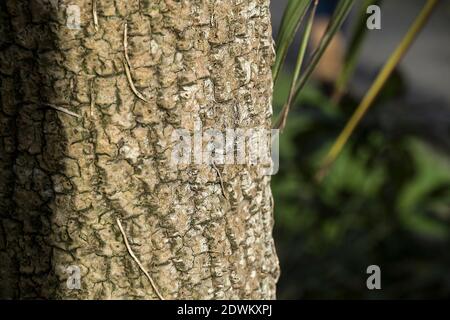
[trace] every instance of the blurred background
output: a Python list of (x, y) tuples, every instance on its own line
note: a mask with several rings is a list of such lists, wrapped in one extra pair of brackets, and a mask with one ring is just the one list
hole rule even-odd
[[(450, 298), (450, 29), (450, 1), (442, 1), (426, 27), (389, 81), (337, 160), (321, 183), (315, 179), (320, 161), (340, 132), (387, 59), (403, 37), (424, 4), (425, 0), (386, 0), (381, 5), (382, 30), (367, 31), (356, 69), (346, 91), (337, 104), (333, 98), (333, 85), (341, 69), (351, 35), (355, 32), (358, 4), (325, 55), (321, 64), (292, 109), (280, 141), (280, 172), (273, 177), (272, 188), (275, 201), (275, 226), (274, 233), (281, 266), (281, 276), (278, 288), (278, 299), (365, 299)], [(274, 113), (278, 113), (286, 100), (299, 44), (298, 38), (287, 58), (287, 63), (275, 86)], [(334, 0), (321, 0), (312, 35), (312, 44), (325, 25)], [(381, 267), (381, 290), (368, 290), (366, 286), (366, 268), (374, 264)], [(271, 0), (271, 7), (274, 34), (275, 38), (287, 0)]]

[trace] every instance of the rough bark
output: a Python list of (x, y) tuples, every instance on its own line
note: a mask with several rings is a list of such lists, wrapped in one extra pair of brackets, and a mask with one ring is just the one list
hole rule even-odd
[[(269, 177), (262, 175), (257, 166), (237, 165), (217, 165), (223, 180), (223, 191), (216, 169), (209, 165), (171, 166), (169, 147), (172, 131), (178, 128), (192, 129), (197, 117), (205, 128), (233, 128), (270, 127), (272, 86), (271, 73), (273, 54), (269, 8), (269, 0), (96, 0), (96, 11), (91, 1), (8, 0), (0, 2), (0, 87), (1, 91), (0, 136), (0, 296), (4, 298), (74, 298), (78, 299), (135, 298), (158, 299), (148, 280), (128, 252), (116, 220), (120, 219), (133, 251), (150, 274), (165, 299), (266, 299), (275, 297), (275, 287), (279, 270), (272, 237), (273, 207)], [(71, 30), (66, 25), (66, 8), (69, 4), (81, 7), (81, 30)], [(67, 266), (79, 266), (81, 271), (81, 290), (70, 290), (67, 286)], [(130, 73), (136, 89), (146, 101), (133, 92), (124, 68), (124, 32), (126, 22)], [(79, 118), (48, 106), (47, 103), (79, 114)], [(98, 24), (96, 29), (93, 11), (97, 12)]]

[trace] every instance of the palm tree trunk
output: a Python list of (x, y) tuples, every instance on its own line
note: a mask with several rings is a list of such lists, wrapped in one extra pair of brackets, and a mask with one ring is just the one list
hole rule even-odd
[(278, 263), (272, 238), (273, 208), (269, 177), (262, 175), (258, 166), (193, 164), (175, 167), (171, 164), (170, 144), (173, 131), (181, 128), (192, 130), (197, 122), (204, 128), (270, 128), (273, 49), (268, 0), (135, 0), (131, 1), (97, 0), (93, 1), (7, 0), (1, 3), (0, 56), (1, 112), (0, 145), (0, 264), (0, 295), (5, 298), (148, 299), (266, 299), (275, 297), (275, 287), (278, 276)]

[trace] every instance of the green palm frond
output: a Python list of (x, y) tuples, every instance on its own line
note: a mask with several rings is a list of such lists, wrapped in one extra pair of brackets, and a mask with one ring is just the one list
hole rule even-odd
[[(321, 40), (318, 46), (312, 55), (311, 59), (300, 78), (298, 79), (299, 74), (294, 74), (293, 87), (289, 100), (284, 106), (281, 112), (280, 121), (277, 126), (281, 128), (284, 126), (290, 107), (291, 103), (298, 100), (299, 95), (305, 84), (306, 84), (312, 73), (322, 57), (326, 49), (335, 35), (341, 27), (349, 13), (354, 3), (354, 0), (340, 0), (332, 16), (326, 31)], [(285, 12), (285, 19), (301, 22), (306, 12), (306, 7), (303, 13), (302, 10), (302, 16), (295, 19), (289, 12)], [(280, 67), (276, 64), (274, 68), (274, 79), (277, 78)], [(309, 34), (305, 32), (302, 45), (305, 45), (308, 40), (305, 37), (309, 38)], [(286, 52), (281, 51), (282, 56), (278, 57), (281, 63), (283, 62)], [(298, 27), (298, 24), (295, 29), (289, 29), (295, 33)], [(289, 4), (294, 5), (292, 0)], [(286, 10), (290, 11), (289, 5)], [(303, 46), (300, 51), (300, 54), (302, 52)], [(301, 57), (301, 61), (303, 61), (303, 57)]]
[(279, 73), (284, 62), (289, 48), (301, 23), (312, 0), (290, 0), (284, 12), (277, 39), (276, 48), (276, 60), (273, 69), (273, 76), (274, 82), (277, 80)]
[(294, 101), (297, 99), (302, 89), (309, 79), (312, 73), (319, 62), (328, 46), (335, 35), (340, 29), (345, 20), (350, 12), (355, 0), (341, 0), (338, 5), (333, 15), (326, 31), (319, 44), (317, 48), (313, 54), (311, 60), (308, 65), (304, 71), (302, 76), (299, 80), (296, 86), (295, 92), (295, 96)]
[(356, 68), (364, 41), (368, 32), (368, 28), (366, 27), (367, 17), (366, 11), (369, 6), (374, 5), (380, 5), (383, 0), (365, 0), (357, 16), (357, 21), (354, 26), (354, 30), (351, 37), (346, 54), (343, 68), (336, 82), (332, 100), (336, 104), (338, 104), (342, 96), (347, 89), (348, 82), (353, 75)]
[(316, 11), (318, 3), (318, 0), (314, 0), (314, 5), (312, 9), (302, 38), (302, 42), (299, 50), (296, 65), (294, 71), (293, 77), (291, 83), (288, 99), (285, 105), (275, 128), (278, 129), (283, 130), (285, 126), (290, 107), (292, 103), (295, 90), (295, 86), (298, 80), (303, 63), (306, 51), (309, 41)]
[(325, 176), (329, 168), (334, 162), (344, 147), (350, 137), (372, 104), (397, 66), (408, 51), (412, 44), (426, 24), (434, 10), (439, 2), (439, 0), (427, 0), (426, 4), (396, 49), (389, 58), (385, 65), (380, 71), (376, 79), (355, 111), (323, 160), (319, 171), (317, 177), (320, 181)]

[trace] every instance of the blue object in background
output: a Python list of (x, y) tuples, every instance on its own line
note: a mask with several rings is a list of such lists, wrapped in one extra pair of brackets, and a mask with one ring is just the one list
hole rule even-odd
[(331, 16), (333, 13), (337, 5), (338, 1), (336, 0), (327, 0), (323, 1), (320, 1), (317, 10), (317, 14), (323, 16)]

